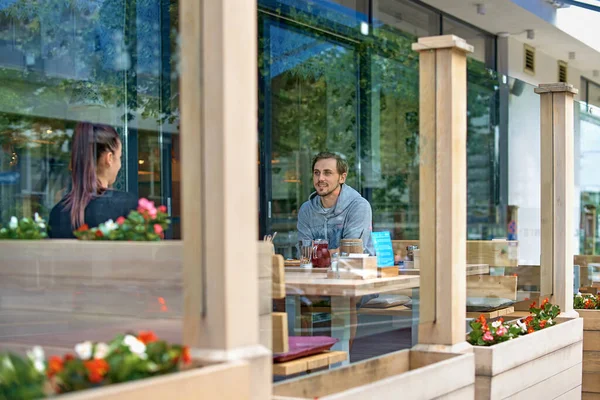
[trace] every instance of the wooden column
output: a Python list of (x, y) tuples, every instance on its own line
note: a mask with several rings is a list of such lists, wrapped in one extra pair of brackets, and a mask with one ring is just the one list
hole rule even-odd
[(573, 140), (574, 132), (574, 104), (573, 97), (578, 91), (572, 85), (564, 83), (542, 84), (534, 91), (540, 95), (541, 107), (541, 296), (551, 295), (551, 302), (559, 305), (564, 314), (578, 316), (573, 310), (573, 263), (572, 234), (573, 230), (574, 146)]
[(181, 36), (181, 124), (184, 268), (184, 342), (192, 347), (192, 357), (201, 364), (240, 359), (252, 363), (252, 399), (267, 399), (271, 392), (271, 365), (270, 352), (259, 344), (258, 261), (258, 240), (257, 211), (258, 207), (257, 150), (257, 25), (255, 0), (182, 0), (180, 4)]
[(465, 345), (466, 285), (466, 149), (467, 115), (466, 55), (474, 49), (462, 39), (452, 35), (420, 38), (412, 49), (420, 53), (420, 176), (419, 180), (420, 200), (420, 308), (419, 347), (456, 349), (456, 344)]

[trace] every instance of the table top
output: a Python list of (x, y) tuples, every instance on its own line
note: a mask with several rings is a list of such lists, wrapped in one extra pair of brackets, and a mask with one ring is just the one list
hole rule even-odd
[[(467, 264), (467, 276), (480, 275), (486, 275), (490, 273), (490, 268), (488, 264)], [(399, 269), (399, 275), (420, 275), (420, 270), (418, 269)]]
[[(285, 273), (312, 274), (326, 274), (328, 270), (327, 268), (312, 268), (290, 267), (285, 266)], [(490, 268), (488, 264), (467, 264), (467, 276), (474, 275), (484, 275), (490, 273)], [(419, 269), (399, 269), (399, 275), (419, 275), (420, 271)]]
[(419, 276), (415, 275), (408, 275), (385, 278), (363, 279), (328, 279), (326, 274), (315, 274), (287, 273), (285, 279), (286, 295), (311, 295), (334, 296), (346, 296), (355, 297), (388, 292), (398, 290), (415, 288), (419, 288)]
[[(285, 287), (287, 295), (310, 295), (333, 296), (353, 296), (355, 297), (388, 292), (398, 290), (418, 288), (420, 279), (418, 273), (419, 270), (401, 270), (408, 273), (393, 277), (384, 278), (362, 279), (331, 279), (327, 278), (327, 269), (323, 268), (306, 269), (294, 267), (286, 267)], [(467, 267), (467, 275), (481, 275), (489, 273), (489, 265), (485, 264), (469, 264)], [(412, 271), (416, 271), (417, 273), (413, 275)]]

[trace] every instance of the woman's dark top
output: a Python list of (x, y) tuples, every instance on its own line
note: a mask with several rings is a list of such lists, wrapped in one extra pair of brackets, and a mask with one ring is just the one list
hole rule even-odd
[[(114, 221), (120, 216), (127, 217), (130, 211), (136, 209), (138, 204), (138, 198), (130, 193), (111, 190), (107, 190), (104, 194), (91, 200), (85, 210), (84, 217), (84, 222), (91, 228), (96, 227), (110, 219)], [(49, 223), (49, 230), (48, 234), (50, 238), (61, 239), (70, 239), (75, 238), (71, 224), (69, 209), (65, 209), (64, 204), (64, 197), (59, 203), (54, 206), (50, 214)]]

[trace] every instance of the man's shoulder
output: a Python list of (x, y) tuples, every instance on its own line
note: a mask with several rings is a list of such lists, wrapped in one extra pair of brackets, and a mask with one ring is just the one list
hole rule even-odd
[(311, 205), (311, 200), (308, 200), (301, 204), (299, 211), (299, 215), (301, 213), (306, 213), (310, 211)]

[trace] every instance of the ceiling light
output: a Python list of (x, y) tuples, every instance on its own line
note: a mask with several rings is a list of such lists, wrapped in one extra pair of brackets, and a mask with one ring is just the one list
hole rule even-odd
[(369, 33), (369, 24), (365, 22), (361, 22), (360, 26), (360, 30), (363, 35), (368, 35)]

